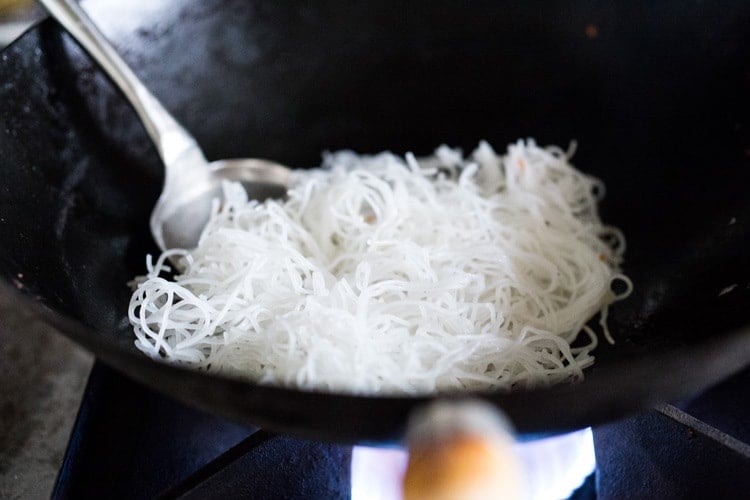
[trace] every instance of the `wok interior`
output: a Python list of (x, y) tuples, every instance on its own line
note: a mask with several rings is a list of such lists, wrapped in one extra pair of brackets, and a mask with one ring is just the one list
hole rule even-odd
[[(535, 137), (540, 144), (580, 144), (573, 164), (605, 181), (608, 193), (600, 208), (603, 220), (624, 230), (628, 246), (624, 268), (635, 284), (633, 296), (611, 309), (611, 325), (617, 346), (600, 346), (592, 376), (613, 362), (644, 357), (722, 335), (744, 323), (750, 279), (747, 186), (750, 175), (748, 117), (748, 35), (741, 28), (750, 16), (740, 1), (721, 12), (717, 6), (643, 5), (640, 10), (581, 3), (544, 7), (515, 3), (380, 6), (327, 3), (293, 7), (260, 2), (230, 2), (218, 11), (195, 0), (141, 21), (139, 30), (114, 41), (149, 87), (198, 139), (209, 158), (263, 157), (298, 167), (316, 166), (324, 149), (350, 148), (365, 154), (386, 150), (427, 154), (442, 142), (469, 151), (485, 138), (499, 151), (516, 138)], [(149, 234), (148, 217), (162, 184), (161, 163), (132, 110), (90, 60), (53, 22), (46, 21), (4, 52), (0, 67), (1, 158), (0, 199), (0, 273), (8, 283), (53, 310), (94, 329), (114, 349), (138, 356), (125, 315), (130, 293), (125, 283), (144, 270), (144, 255), (157, 252)]]

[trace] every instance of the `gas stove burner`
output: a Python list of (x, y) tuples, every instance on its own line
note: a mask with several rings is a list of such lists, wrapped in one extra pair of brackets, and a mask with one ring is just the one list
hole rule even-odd
[[(590, 427), (576, 432), (530, 441), (520, 442), (515, 445), (515, 450), (523, 466), (524, 473), (525, 497), (531, 500), (556, 500), (569, 497), (596, 468), (593, 437)], [(397, 500), (401, 498), (402, 481), (408, 459), (408, 453), (401, 449), (362, 447), (358, 446), (353, 448), (351, 470), (352, 500)]]

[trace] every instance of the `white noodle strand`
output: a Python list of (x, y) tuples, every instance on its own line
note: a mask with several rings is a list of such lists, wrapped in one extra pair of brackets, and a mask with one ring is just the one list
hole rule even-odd
[[(409, 153), (403, 159), (389, 153), (361, 157), (347, 150), (325, 155), (322, 168), (295, 172), (285, 201), (253, 202), (239, 184), (226, 184), (224, 204), (214, 203), (211, 219), (194, 251), (167, 250), (154, 262), (147, 256), (147, 276), (137, 278), (128, 313), (139, 349), (153, 358), (187, 364), (207, 371), (238, 375), (263, 383), (350, 393), (426, 393), (451, 390), (525, 388), (583, 379), (583, 370), (591, 365), (598, 335), (586, 322), (598, 313), (604, 338), (614, 343), (606, 322), (609, 304), (632, 293), (632, 282), (619, 271), (626, 245), (622, 231), (600, 223), (597, 204), (604, 194), (604, 183), (575, 169), (568, 161), (575, 149), (541, 148), (529, 140), (512, 143), (501, 157), (485, 141), (467, 158), (458, 150), (440, 146), (432, 158), (420, 159)], [(166, 259), (181, 258), (186, 270), (171, 281), (159, 276), (170, 271)], [(610, 289), (615, 280), (624, 283), (625, 291), (617, 294)]]

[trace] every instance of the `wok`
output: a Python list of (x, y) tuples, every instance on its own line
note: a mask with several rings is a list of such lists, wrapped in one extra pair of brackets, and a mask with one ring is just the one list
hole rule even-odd
[[(609, 192), (601, 207), (603, 220), (623, 229), (628, 241), (624, 270), (635, 282), (634, 295), (611, 308), (611, 325), (616, 344), (597, 347), (595, 365), (582, 383), (528, 391), (472, 394), (498, 405), (524, 435), (562, 431), (607, 421), (661, 402), (686, 398), (750, 363), (750, 239), (750, 122), (750, 7), (744, 2), (412, 2), (343, 2), (199, 1), (127, 2), (127, 6), (92, 0), (85, 5), (142, 79), (197, 138), (209, 158), (264, 156), (299, 168), (317, 165), (322, 149), (351, 148), (366, 154), (383, 150), (429, 154), (440, 142), (470, 150), (483, 138), (499, 148), (520, 137), (534, 137), (542, 144), (580, 143), (574, 164), (605, 181)], [(346, 442), (375, 442), (398, 438), (410, 411), (430, 397), (359, 397), (262, 386), (153, 362), (136, 350), (126, 313), (130, 292), (125, 283), (144, 270), (144, 256), (157, 250), (149, 234), (148, 218), (164, 179), (159, 159), (135, 114), (87, 55), (53, 22), (47, 19), (4, 51), (0, 60), (0, 287), (124, 374), (191, 405), (273, 430)]]

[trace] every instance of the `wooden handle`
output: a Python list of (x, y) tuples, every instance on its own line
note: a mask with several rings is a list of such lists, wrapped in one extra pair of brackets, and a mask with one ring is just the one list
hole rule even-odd
[(493, 407), (481, 402), (470, 401), (436, 403), (415, 415), (411, 420), (407, 439), (410, 453), (408, 465), (404, 480), (404, 496), (405, 500), (428, 499), (520, 499), (522, 495), (522, 468), (513, 446), (514, 440), (507, 420)]

